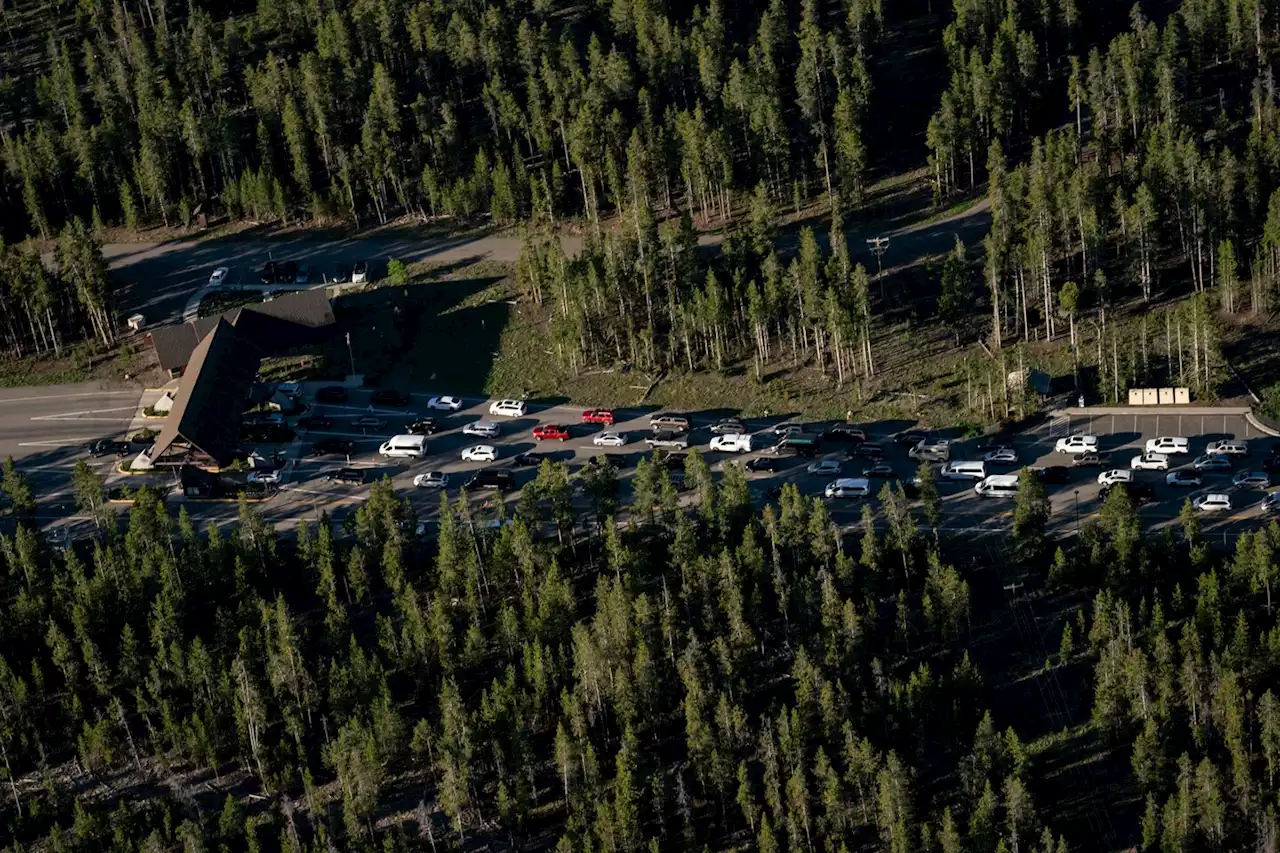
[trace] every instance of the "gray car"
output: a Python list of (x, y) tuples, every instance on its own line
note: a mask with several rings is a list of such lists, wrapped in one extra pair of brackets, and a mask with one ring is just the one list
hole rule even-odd
[(477, 421), (465, 425), (462, 431), (465, 435), (475, 436), (489, 438), (496, 437), (499, 433), (499, 428), (497, 424), (491, 422)]
[(1232, 466), (1229, 456), (1223, 455), (1210, 455), (1206, 454), (1196, 458), (1193, 464), (1194, 468), (1201, 471), (1220, 470), (1230, 470)]
[(1245, 471), (1237, 474), (1232, 481), (1233, 486), (1237, 489), (1265, 489), (1270, 487), (1271, 482), (1270, 475), (1264, 472), (1249, 471)]

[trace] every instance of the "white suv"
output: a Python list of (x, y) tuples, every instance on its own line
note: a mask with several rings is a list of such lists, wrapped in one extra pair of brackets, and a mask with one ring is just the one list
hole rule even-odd
[(1108, 487), (1120, 482), (1127, 483), (1133, 481), (1133, 472), (1129, 470), (1119, 469), (1114, 469), (1103, 472), (1098, 475), (1097, 481), (1100, 486)]
[(512, 417), (524, 417), (527, 412), (527, 406), (524, 401), (511, 399), (496, 400), (490, 406), (489, 411), (490, 415)]
[(1145, 448), (1147, 454), (1158, 453), (1167, 455), (1178, 454), (1185, 454), (1189, 452), (1189, 440), (1184, 437), (1170, 437), (1166, 436), (1148, 440)]
[(1098, 438), (1095, 436), (1078, 434), (1058, 439), (1055, 446), (1055, 451), (1061, 453), (1075, 454), (1090, 453), (1096, 453), (1098, 449)]
[(1134, 470), (1167, 470), (1169, 466), (1169, 457), (1162, 453), (1147, 453), (1143, 455), (1133, 457), (1131, 461), (1131, 468)]
[(1206, 512), (1232, 511), (1233, 506), (1229, 495), (1220, 493), (1206, 494), (1193, 500), (1193, 506), (1197, 511)]
[(1238, 455), (1245, 456), (1249, 454), (1248, 444), (1244, 441), (1232, 439), (1233, 440), (1221, 440), (1209, 442), (1206, 447), (1206, 453), (1210, 455)]
[(871, 492), (869, 480), (862, 478), (845, 478), (836, 480), (828, 484), (824, 490), (825, 497), (829, 499), (836, 498), (857, 498), (870, 496)]

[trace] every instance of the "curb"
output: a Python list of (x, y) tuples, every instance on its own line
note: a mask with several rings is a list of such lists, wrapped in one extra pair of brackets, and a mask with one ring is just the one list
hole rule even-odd
[[(194, 497), (187, 496), (184, 501), (191, 502), (209, 502), (238, 503), (241, 496), (222, 498)], [(254, 497), (245, 496), (245, 501), (252, 503), (269, 501), (274, 495), (270, 496)]]
[(1222, 415), (1231, 416), (1248, 416), (1251, 411), (1248, 407), (1174, 406), (1097, 406), (1093, 407), (1069, 407), (1060, 413), (1073, 417), (1103, 416), (1107, 415), (1122, 416), (1165, 415), (1210, 416)]
[(1249, 425), (1263, 434), (1273, 437), (1280, 437), (1280, 431), (1263, 423), (1250, 409), (1246, 411), (1244, 416)]

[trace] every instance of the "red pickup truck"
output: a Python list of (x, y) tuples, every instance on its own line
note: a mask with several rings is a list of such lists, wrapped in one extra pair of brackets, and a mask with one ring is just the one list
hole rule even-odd
[(537, 440), (556, 440), (565, 441), (569, 439), (570, 435), (567, 427), (559, 425), (549, 424), (545, 424), (537, 427), (533, 430), (533, 437)]

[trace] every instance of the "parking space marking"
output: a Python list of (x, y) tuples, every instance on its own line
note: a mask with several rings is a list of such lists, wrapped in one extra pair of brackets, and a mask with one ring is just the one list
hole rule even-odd
[(137, 395), (137, 391), (94, 391), (89, 392), (21, 397), (13, 398), (0, 398), (0, 405), (6, 404), (50, 400), (70, 399), (81, 397), (94, 397), (124, 395)]
[(119, 417), (107, 419), (103, 418), (89, 418), (80, 416), (120, 411), (136, 412), (136, 406), (126, 406), (68, 412), (38, 416), (33, 416), (29, 419), (33, 421), (54, 420), (119, 420), (124, 419)]
[(64, 439), (26, 442), (19, 442), (17, 446), (22, 447), (62, 447), (75, 445), (79, 445), (96, 440), (96, 437), (69, 437)]

